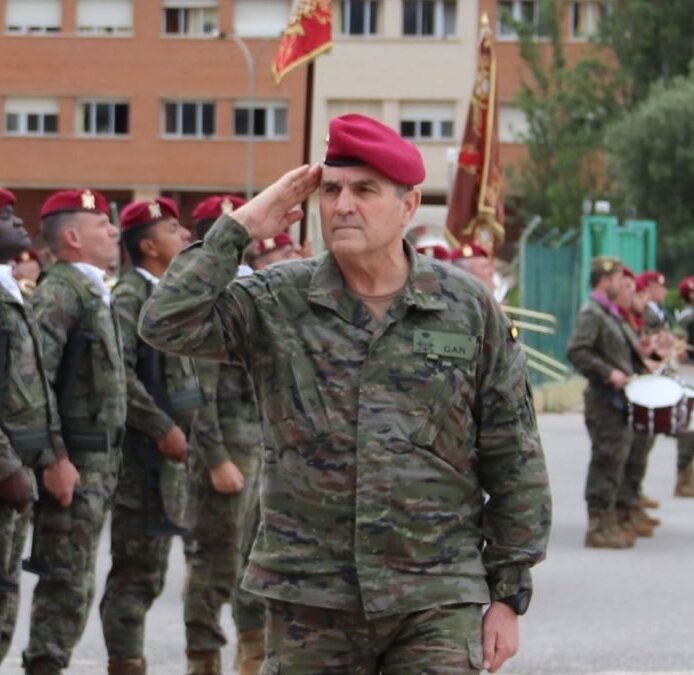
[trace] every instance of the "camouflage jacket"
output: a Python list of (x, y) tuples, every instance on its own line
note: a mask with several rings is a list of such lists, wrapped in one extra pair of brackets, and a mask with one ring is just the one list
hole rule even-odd
[[(155, 441), (162, 437), (176, 424), (188, 435), (202, 399), (195, 368), (190, 358), (156, 352), (150, 355), (156, 360), (155, 366), (159, 373), (143, 373), (150, 366), (143, 357), (142, 343), (137, 333), (138, 318), (143, 304), (152, 291), (153, 284), (135, 270), (124, 274), (114, 288), (112, 300), (122, 337), (127, 385), (128, 404), (126, 426), (147, 435)], [(155, 401), (153, 396), (147, 389), (142, 377), (159, 375), (161, 384), (165, 395), (167, 411)]]
[[(67, 429), (81, 429), (108, 432), (113, 439), (121, 432), (126, 419), (126, 385), (121, 338), (118, 324), (112, 309), (105, 305), (98, 290), (87, 277), (69, 263), (57, 262), (48, 269), (32, 297), (35, 314), (40, 330), (46, 373), (56, 393), (64, 438)], [(83, 344), (77, 343), (80, 355), (76, 372), (69, 373), (65, 367), (68, 356), (66, 347), (73, 348), (76, 333), (84, 338)], [(65, 382), (69, 379), (71, 384), (69, 397), (64, 396)], [(70, 442), (65, 438), (71, 457), (75, 461)]]
[(643, 313), (643, 319), (645, 327), (645, 331), (650, 333), (657, 332), (664, 329), (668, 329), (670, 326), (670, 322), (667, 314), (664, 310), (660, 315), (649, 302), (646, 306)]
[(41, 357), (40, 340), (30, 305), (20, 303), (0, 285), (0, 347), (3, 351), (3, 368), (0, 372), (0, 481), (16, 471), (23, 465), (33, 466), (50, 464), (65, 453), (53, 394), (45, 374)]
[(598, 302), (591, 298), (582, 307), (577, 318), (567, 349), (568, 358), (578, 372), (596, 386), (604, 385), (613, 369), (618, 369), (629, 375), (641, 371), (641, 363), (636, 351), (636, 336), (623, 319), (613, 315)]
[(227, 460), (233, 461), (244, 474), (250, 471), (257, 471), (262, 445), (262, 433), (253, 386), (248, 374), (242, 366), (235, 364), (222, 364), (212, 361), (199, 360), (197, 364), (200, 381), (206, 403), (200, 412), (195, 427), (196, 452), (205, 468), (210, 469)]
[(365, 612), (371, 618), (459, 602), (481, 603), (515, 594), (531, 586), (529, 567), (544, 557), (550, 522), (550, 500), (546, 470), (526, 376), (525, 359), (496, 301), (466, 273), (408, 251), (412, 264), (408, 282), (382, 322), (376, 322), (346, 286), (332, 255), (272, 266), (261, 273), (231, 281), (248, 240), (247, 231), (223, 215), (204, 239), (179, 255), (144, 308), (139, 329), (144, 338), (161, 348), (219, 359), (241, 359), (253, 377), (263, 424), (265, 451), (261, 491), (262, 520), (243, 586), (258, 594), (304, 604)]

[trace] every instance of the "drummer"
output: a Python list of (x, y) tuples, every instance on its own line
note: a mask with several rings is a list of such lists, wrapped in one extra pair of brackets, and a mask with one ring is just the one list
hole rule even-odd
[(584, 393), (585, 421), (591, 440), (591, 457), (585, 491), (589, 521), (585, 541), (586, 547), (622, 549), (635, 545), (633, 529), (619, 522), (617, 514), (617, 498), (634, 435), (627, 425), (627, 403), (623, 390), (630, 377), (644, 368), (635, 343), (630, 339), (625, 329), (626, 324), (617, 302), (626, 287), (622, 261), (614, 257), (602, 256), (591, 260), (590, 273), (591, 295), (579, 312), (567, 350), (569, 359), (579, 373), (588, 378), (588, 385)]

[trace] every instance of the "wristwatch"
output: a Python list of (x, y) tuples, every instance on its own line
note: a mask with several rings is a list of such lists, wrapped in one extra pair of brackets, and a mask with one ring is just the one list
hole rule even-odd
[(497, 600), (507, 605), (519, 616), (525, 614), (529, 606), (532, 594), (532, 590), (526, 589), (513, 595)]

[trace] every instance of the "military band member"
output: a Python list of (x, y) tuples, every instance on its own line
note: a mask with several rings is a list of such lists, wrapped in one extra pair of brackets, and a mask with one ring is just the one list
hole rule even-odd
[(646, 271), (637, 276), (636, 280), (640, 287), (644, 288), (648, 294), (649, 299), (643, 314), (644, 324), (647, 331), (652, 333), (669, 327), (669, 320), (667, 315), (662, 306), (667, 294), (667, 289), (665, 276), (661, 273), (657, 271)]
[[(261, 497), (261, 523), (242, 585), (269, 601), (264, 673), (380, 672), (401, 674), (431, 672), (477, 673), (483, 667), (495, 671), (517, 649), (517, 615), (525, 611), (531, 592), (530, 567), (544, 556), (551, 515), (545, 466), (526, 379), (525, 358), (495, 300), (478, 282), (416, 252), (402, 238), (418, 206), (425, 170), (418, 150), (380, 122), (360, 115), (346, 115), (332, 120), (325, 165), (294, 169), (229, 216), (221, 216), (202, 242), (179, 255), (142, 311), (140, 330), (144, 338), (161, 348), (243, 363), (252, 374), (263, 422), (265, 453)], [(276, 236), (302, 215), (298, 205), (318, 187), (323, 235), (329, 252), (307, 260), (273, 265), (251, 276), (232, 281), (247, 242)]]
[(487, 251), (482, 247), (474, 243), (467, 243), (454, 250), (451, 257), (453, 264), (467, 271), (477, 278), (492, 292), (494, 292), (496, 285), (494, 277), (495, 273), (495, 269), (492, 261)]
[[(221, 648), (228, 642), (219, 621), (223, 605), (230, 602), (237, 633), (237, 671), (243, 675), (257, 673), (264, 656), (264, 634), (265, 606), (261, 598), (240, 589), (241, 577), (256, 530), (260, 463), (262, 459), (262, 435), (253, 386), (244, 367), (198, 359), (198, 371), (206, 402), (195, 427), (196, 453), (192, 461), (191, 479), (192, 543), (188, 557), (189, 573), (184, 602), (188, 667), (187, 675), (222, 675)], [(233, 195), (211, 196), (197, 205), (193, 213), (196, 237), (202, 238), (220, 215), (231, 213), (245, 201)], [(256, 248), (251, 256), (254, 260), (261, 252)], [(253, 271), (246, 267), (245, 275)]]
[(45, 370), (56, 394), (63, 437), (70, 459), (80, 472), (80, 484), (70, 505), (62, 505), (46, 494), (41, 494), (35, 508), (32, 553), (26, 567), (40, 576), (33, 595), (29, 643), (23, 655), (25, 670), (31, 675), (56, 675), (69, 666), (72, 650), (82, 635), (93, 599), (97, 545), (108, 507), (115, 488), (126, 409), (126, 394), (121, 337), (111, 306), (110, 294), (104, 283), (104, 272), (118, 257), (118, 232), (109, 219), (109, 204), (99, 192), (88, 190), (68, 190), (53, 194), (44, 203), (40, 211), (42, 236), (58, 260), (46, 271), (32, 298), (42, 340)]
[(190, 232), (180, 224), (178, 207), (172, 199), (161, 197), (153, 200), (131, 202), (123, 209), (120, 218), (123, 242), (133, 267), (121, 277), (113, 291), (113, 303), (122, 333), (127, 383), (128, 405), (122, 464), (115, 496), (111, 526), (111, 566), (100, 608), (103, 631), (109, 658), (108, 675), (136, 675), (145, 673), (144, 636), (146, 613), (163, 589), (172, 537), (183, 533), (182, 514), (187, 478), (184, 464), (188, 458), (189, 435), (202, 399), (194, 364), (189, 358), (166, 355), (141, 342), (137, 334), (137, 322), (141, 308), (170, 262), (190, 240)]
[(55, 401), (43, 368), (40, 339), (35, 324), (31, 307), (13, 276), (10, 261), (31, 242), (20, 218), (15, 215), (16, 197), (8, 190), (0, 189), (0, 664), (9, 650), (14, 629), (19, 598), (19, 581), (22, 553), (35, 493), (34, 481), (56, 502), (66, 506), (70, 504), (75, 484), (79, 481), (79, 474), (68, 458), (61, 436)]
[[(677, 444), (677, 471), (674, 495), (678, 497), (694, 498), (694, 430), (688, 429), (678, 435)], [(694, 276), (688, 276), (681, 280), (677, 288), (681, 298), (687, 305), (678, 317), (678, 323), (687, 339), (689, 360), (694, 356), (694, 307)]]

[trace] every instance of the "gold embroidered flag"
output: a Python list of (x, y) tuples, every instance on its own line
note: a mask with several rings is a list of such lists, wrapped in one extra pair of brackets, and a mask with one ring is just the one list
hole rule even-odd
[(330, 0), (294, 0), (287, 27), (284, 32), (272, 66), (272, 72), (278, 84), (284, 75), (294, 68), (313, 59), (322, 53), (330, 49), (332, 45), (332, 12)]
[(498, 129), (498, 108), (496, 92), (496, 63), (493, 47), (493, 38), (487, 17), (482, 17), (477, 72), (453, 186), (450, 197), (446, 225), (447, 229), (459, 243), (477, 243), (491, 254), (504, 239), (503, 175), (500, 160)]

